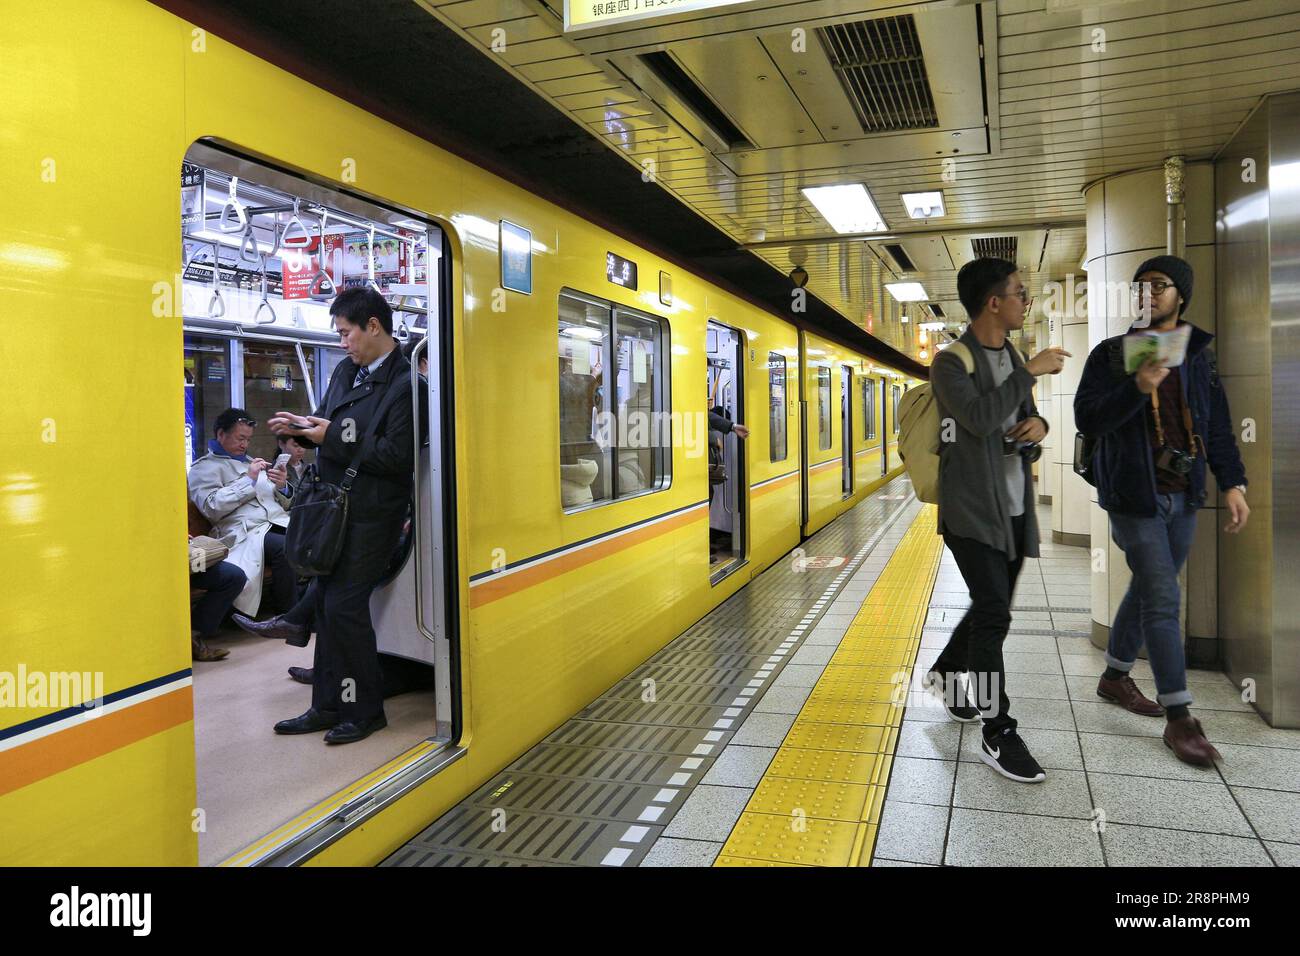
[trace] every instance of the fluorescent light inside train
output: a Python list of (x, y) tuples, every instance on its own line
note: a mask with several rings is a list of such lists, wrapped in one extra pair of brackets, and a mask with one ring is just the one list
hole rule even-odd
[(882, 232), (888, 228), (864, 185), (856, 183), (832, 186), (805, 187), (801, 190), (811, 203), (837, 233), (849, 233)]
[(902, 282), (900, 283), (889, 283), (884, 286), (898, 302), (928, 301), (928, 295), (921, 284), (916, 282)]

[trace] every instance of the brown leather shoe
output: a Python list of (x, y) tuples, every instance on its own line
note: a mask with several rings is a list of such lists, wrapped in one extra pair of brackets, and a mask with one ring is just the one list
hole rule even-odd
[(1198, 720), (1191, 715), (1167, 722), (1163, 737), (1165, 744), (1173, 750), (1178, 759), (1190, 764), (1212, 768), (1214, 761), (1222, 759), (1218, 751), (1206, 738)]
[(230, 654), (228, 649), (210, 647), (202, 638), (192, 633), (192, 660), (202, 662), (215, 662), (226, 658)]
[[(279, 615), (264, 621), (257, 621), (242, 614), (236, 613), (231, 616), (235, 624), (247, 632), (257, 636), (288, 641), (302, 640), (308, 633), (306, 628), (286, 621)], [(300, 646), (306, 645), (304, 640)]]
[(1130, 712), (1144, 716), (1161, 716), (1166, 712), (1161, 705), (1145, 697), (1131, 677), (1126, 674), (1119, 679), (1109, 680), (1103, 677), (1098, 680), (1097, 695), (1104, 699), (1118, 704)]

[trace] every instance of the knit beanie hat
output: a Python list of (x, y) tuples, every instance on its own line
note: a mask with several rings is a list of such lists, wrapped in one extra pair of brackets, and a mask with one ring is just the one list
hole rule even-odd
[(1190, 302), (1193, 286), (1193, 270), (1190, 264), (1183, 259), (1172, 255), (1159, 255), (1144, 261), (1134, 273), (1134, 283), (1144, 272), (1155, 271), (1166, 274), (1173, 283), (1183, 300), (1179, 310), (1180, 317)]

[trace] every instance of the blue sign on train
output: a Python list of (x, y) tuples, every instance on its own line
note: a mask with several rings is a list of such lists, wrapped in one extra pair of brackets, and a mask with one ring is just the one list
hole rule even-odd
[(532, 244), (530, 231), (505, 220), (500, 220), (501, 277), (502, 288), (527, 294), (532, 293), (531, 248)]

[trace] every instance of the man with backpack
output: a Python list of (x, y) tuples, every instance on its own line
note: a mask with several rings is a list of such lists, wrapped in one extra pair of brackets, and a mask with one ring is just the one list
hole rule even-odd
[[(1167, 717), (1163, 740), (1182, 762), (1210, 767), (1220, 756), (1188, 711), (1191, 702), (1181, 630), (1178, 574), (1193, 541), (1196, 513), (1206, 499), (1205, 465), (1207, 461), (1224, 493), (1230, 520), (1225, 531), (1238, 533), (1248, 520), (1245, 470), (1235, 441), (1227, 399), (1208, 345), (1214, 336), (1192, 325), (1182, 363), (1166, 368), (1149, 359), (1131, 374), (1125, 372), (1122, 336), (1113, 336), (1092, 349), (1075, 397), (1075, 421), (1082, 435), (1095, 441), (1084, 474), (1097, 487), (1099, 505), (1108, 512), (1113, 540), (1124, 552), (1133, 577), (1112, 623), (1098, 695), (1140, 715)], [(1133, 275), (1146, 329), (1168, 333), (1178, 327), (1192, 293), (1193, 268), (1181, 258), (1164, 254), (1145, 261)], [(1129, 674), (1144, 640), (1158, 691), (1155, 703), (1142, 694)]]
[[(963, 722), (983, 721), (981, 759), (1004, 777), (1020, 782), (1039, 783), (1046, 776), (1017, 733), (1006, 690), (1002, 645), (1011, 624), (1012, 595), (1024, 557), (1038, 557), (1039, 536), (1030, 467), (1049, 428), (1037, 411), (1031, 392), (1036, 376), (1059, 373), (1069, 352), (1048, 347), (1025, 363), (1006, 333), (1022, 328), (1031, 298), (1013, 263), (990, 257), (968, 262), (958, 273), (958, 294), (971, 320), (966, 333), (932, 362), (930, 383), (939, 414), (938, 527), (970, 590), (971, 605), (927, 675), (932, 690), (941, 693), (950, 718)], [(968, 673), (977, 708), (961, 684), (960, 674)]]

